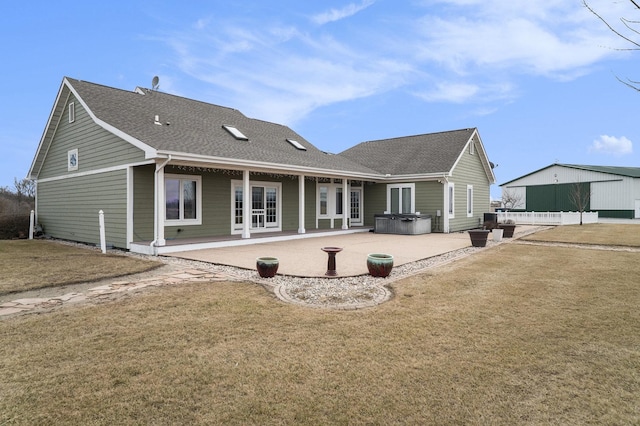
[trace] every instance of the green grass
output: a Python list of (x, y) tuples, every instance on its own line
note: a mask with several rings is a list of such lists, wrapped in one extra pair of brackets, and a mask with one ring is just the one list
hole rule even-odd
[(169, 287), (112, 303), (67, 308), (44, 315), (21, 316), (0, 321), (0, 424), (510, 424), (638, 424), (640, 420), (640, 293), (637, 282), (640, 271), (640, 253), (514, 244), (506, 244), (392, 284), (396, 297), (381, 306), (359, 311), (340, 311), (309, 309), (281, 302), (265, 289), (252, 283), (208, 283)]
[(89, 282), (97, 280), (148, 271), (162, 265), (162, 263), (112, 254), (103, 254), (96, 249), (73, 246), (50, 241), (38, 240), (0, 240), (0, 295), (41, 288), (59, 286), (83, 282)]

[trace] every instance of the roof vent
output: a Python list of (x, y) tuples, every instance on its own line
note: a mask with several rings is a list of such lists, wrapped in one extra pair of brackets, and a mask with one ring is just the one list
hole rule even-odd
[(223, 128), (228, 132), (235, 138), (238, 140), (248, 141), (250, 139), (246, 136), (240, 131), (235, 127), (226, 125), (222, 125), (222, 129)]
[(154, 124), (158, 125), (162, 125), (162, 124), (159, 119), (159, 115), (155, 115), (154, 122)]
[(296, 140), (288, 139), (287, 137), (286, 141), (299, 150), (306, 151), (307, 149), (297, 141)]

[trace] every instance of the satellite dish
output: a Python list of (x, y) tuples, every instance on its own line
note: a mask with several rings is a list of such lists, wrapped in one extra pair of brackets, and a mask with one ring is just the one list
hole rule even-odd
[(158, 76), (154, 76), (152, 80), (152, 90), (157, 90), (159, 85), (159, 78)]

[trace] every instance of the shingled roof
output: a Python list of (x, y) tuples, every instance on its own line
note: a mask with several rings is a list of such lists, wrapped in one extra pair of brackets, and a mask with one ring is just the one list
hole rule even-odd
[(399, 175), (442, 174), (450, 173), (463, 150), (477, 129), (464, 129), (458, 130), (363, 142), (339, 154), (340, 155), (374, 170), (382, 174)]
[[(147, 157), (172, 155), (187, 158), (197, 158), (205, 162), (221, 162), (227, 164), (250, 164), (265, 168), (284, 170), (291, 169), (331, 173), (340, 172), (348, 176), (377, 175), (375, 171), (361, 164), (353, 162), (345, 158), (323, 152), (287, 126), (247, 117), (237, 110), (143, 88), (128, 91), (65, 77), (59, 96), (59, 104), (65, 90), (75, 94), (98, 122), (105, 123), (109, 129), (147, 151)], [(55, 120), (51, 118), (40, 145), (50, 143), (51, 129), (55, 127)], [(222, 126), (234, 126), (249, 140), (238, 140)], [(299, 149), (286, 139), (297, 141), (305, 150)], [(52, 117), (57, 114), (55, 105)], [(39, 156), (47, 151), (40, 149)], [(43, 159), (36, 158), (34, 165)], [(155, 124), (156, 115), (160, 124)]]

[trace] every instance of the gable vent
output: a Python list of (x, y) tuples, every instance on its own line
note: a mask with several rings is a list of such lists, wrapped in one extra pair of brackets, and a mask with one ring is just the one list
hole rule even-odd
[(306, 151), (307, 149), (297, 141), (296, 140), (288, 139), (287, 137), (286, 141), (299, 150)]
[(222, 129), (223, 128), (232, 135), (235, 139), (240, 140), (247, 141), (250, 139), (246, 136), (239, 130), (235, 127), (226, 125), (222, 125)]

